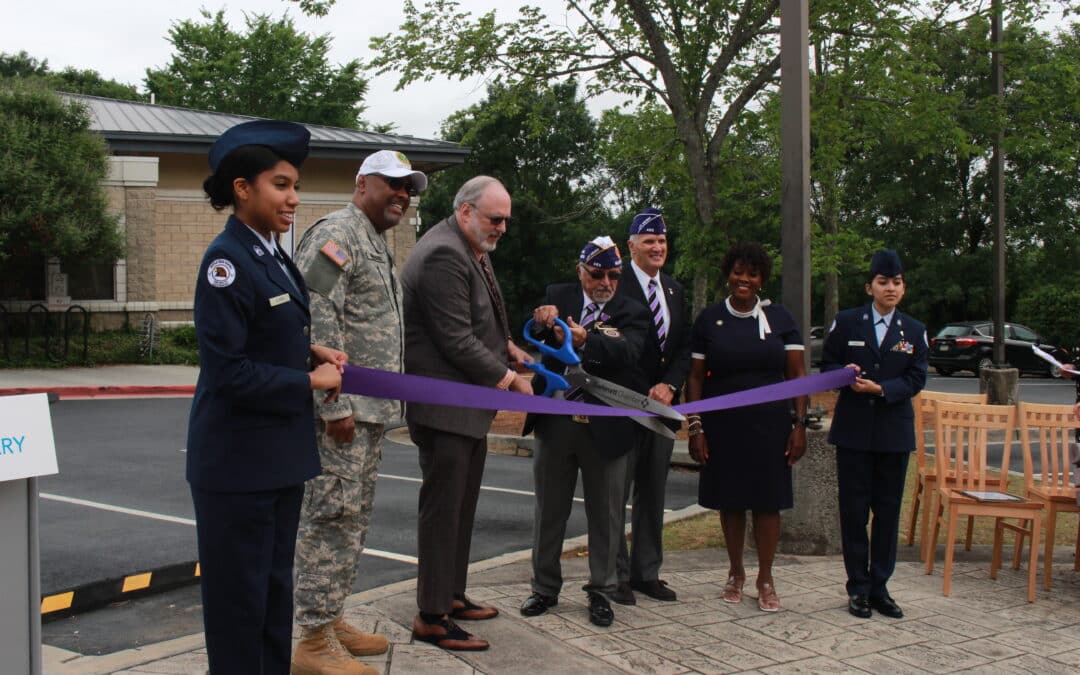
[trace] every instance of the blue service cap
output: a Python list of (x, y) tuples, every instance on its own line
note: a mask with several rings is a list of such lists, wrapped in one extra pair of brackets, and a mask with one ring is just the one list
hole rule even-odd
[(612, 269), (621, 267), (621, 257), (617, 245), (609, 236), (600, 236), (587, 243), (579, 255), (579, 262), (589, 267), (599, 269)]
[(900, 258), (895, 250), (879, 250), (874, 253), (870, 266), (870, 276), (874, 277), (881, 275), (888, 277), (895, 277), (901, 275), (903, 271)]
[(211, 171), (216, 172), (221, 161), (236, 148), (247, 145), (259, 145), (268, 147), (285, 160), (299, 168), (308, 154), (310, 133), (305, 126), (292, 122), (272, 120), (255, 120), (235, 125), (224, 132), (213, 142), (208, 155), (208, 159)]
[(646, 234), (667, 234), (666, 224), (660, 210), (654, 207), (648, 207), (633, 217), (629, 230), (629, 235)]

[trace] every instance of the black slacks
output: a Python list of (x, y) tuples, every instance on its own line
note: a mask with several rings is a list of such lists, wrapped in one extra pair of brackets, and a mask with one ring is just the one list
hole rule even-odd
[[(850, 595), (862, 595), (872, 597), (883, 597), (888, 594), (887, 583), (895, 568), (900, 513), (909, 457), (909, 452), (873, 452), (852, 450), (838, 447), (836, 454), (843, 557), (847, 575), (847, 590)], [(871, 511), (873, 516), (869, 541), (866, 530)]]
[(470, 437), (409, 423), (410, 437), (416, 445), (423, 479), (419, 495), (417, 605), (422, 613), (447, 614), (451, 611), (453, 598), (465, 594), (473, 524), (487, 452), (487, 439)]
[(302, 483), (275, 490), (241, 493), (208, 492), (191, 487), (195, 508), (206, 646), (211, 674), (216, 675), (286, 675), (290, 668), (293, 601), (293, 558), (304, 487)]

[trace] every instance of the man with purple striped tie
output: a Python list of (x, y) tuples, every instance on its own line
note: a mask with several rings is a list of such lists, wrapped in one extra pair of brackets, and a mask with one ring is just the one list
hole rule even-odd
[[(689, 314), (684, 286), (662, 271), (668, 252), (666, 223), (659, 209), (648, 207), (634, 217), (629, 228), (629, 246), (631, 260), (623, 265), (623, 281), (617, 294), (646, 304), (650, 312), (652, 326), (639, 363), (649, 386), (649, 396), (666, 405), (675, 405), (689, 369)], [(665, 492), (674, 441), (644, 430), (640, 435), (640, 443), (627, 457), (626, 495), (632, 502), (632, 543), (628, 554), (625, 537), (620, 539), (620, 550), (617, 562), (618, 586), (611, 598), (621, 604), (635, 604), (634, 589), (658, 600), (674, 601), (677, 594), (658, 578), (663, 559), (662, 535)], [(664, 421), (675, 431), (679, 423)]]
[[(622, 537), (626, 456), (638, 443), (638, 426), (626, 417), (589, 417), (577, 415), (528, 415), (522, 435), (535, 431), (537, 441), (533, 461), (536, 502), (534, 524), (532, 593), (520, 608), (524, 616), (538, 616), (557, 603), (563, 580), (560, 561), (567, 520), (571, 512), (577, 476), (580, 470), (587, 516), (590, 578), (586, 588), (591, 623), (609, 627), (614, 617), (608, 598), (617, 586), (616, 557)], [(649, 389), (637, 364), (651, 326), (647, 308), (634, 300), (616, 295), (622, 268), (617, 245), (607, 236), (595, 238), (582, 249), (577, 267), (579, 283), (554, 284), (547, 289), (544, 301), (533, 313), (537, 336), (555, 347), (563, 345), (563, 331), (552, 323), (559, 317), (569, 326), (570, 338), (586, 372), (643, 393)], [(566, 392), (566, 398), (601, 403), (581, 390)], [(545, 356), (544, 365), (554, 372), (562, 372), (566, 364)], [(545, 391), (544, 377), (536, 376), (532, 384), (536, 393)]]

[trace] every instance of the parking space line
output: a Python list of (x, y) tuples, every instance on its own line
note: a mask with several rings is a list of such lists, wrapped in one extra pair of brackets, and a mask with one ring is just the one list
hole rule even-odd
[[(176, 517), (147, 511), (118, 506), (43, 492), (38, 495), (43, 499), (128, 515), (195, 527), (196, 521), (192, 519)], [(418, 559), (412, 556), (374, 549), (365, 548), (363, 554), (415, 565), (418, 564)]]

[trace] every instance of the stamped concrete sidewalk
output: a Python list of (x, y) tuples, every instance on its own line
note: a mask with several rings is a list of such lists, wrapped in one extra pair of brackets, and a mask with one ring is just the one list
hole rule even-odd
[[(773, 615), (760, 612), (752, 596), (754, 568), (748, 569), (747, 596), (736, 606), (719, 600), (726, 575), (726, 557), (722, 549), (669, 553), (663, 576), (679, 594), (678, 602), (661, 603), (639, 594), (637, 607), (615, 606), (616, 622), (607, 630), (588, 623), (581, 587), (587, 576), (586, 559), (564, 560), (566, 582), (558, 606), (544, 616), (525, 619), (516, 610), (529, 591), (530, 565), (527, 550), (473, 565), (469, 595), (501, 609), (500, 618), (468, 626), (493, 644), (488, 652), (454, 654), (411, 640), (409, 627), (415, 610), (415, 581), (408, 581), (356, 595), (349, 599), (347, 617), (361, 627), (387, 634), (392, 644), (389, 654), (364, 660), (389, 674), (428, 672), (464, 673), (896, 673), (1076, 673), (1080, 666), (1080, 574), (1072, 570), (1072, 552), (1059, 548), (1052, 593), (1040, 589), (1036, 603), (1025, 602), (1025, 573), (1004, 569), (997, 580), (988, 579), (989, 553), (980, 547), (970, 553), (958, 555), (951, 597), (942, 597), (940, 565), (933, 576), (926, 576), (917, 561), (900, 562), (889, 590), (905, 610), (905, 619), (857, 619), (847, 614), (842, 561), (837, 557), (780, 557), (774, 572), (784, 610)], [(207, 672), (201, 634), (101, 657), (84, 657), (46, 647), (46, 674), (121, 673), (128, 675)]]

